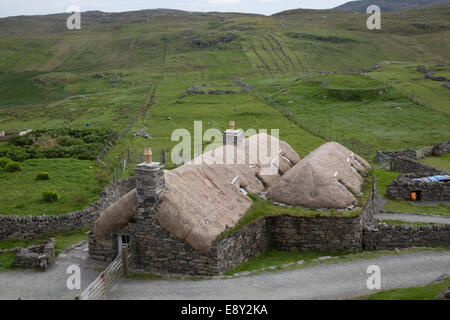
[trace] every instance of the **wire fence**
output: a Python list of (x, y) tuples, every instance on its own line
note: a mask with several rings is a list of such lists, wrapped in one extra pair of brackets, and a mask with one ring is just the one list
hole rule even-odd
[(432, 103), (424, 101), (418, 97), (415, 93), (413, 88), (407, 89), (403, 87), (394, 85), (391, 81), (386, 81), (372, 73), (363, 74), (366, 76), (366, 77), (383, 82), (390, 88), (391, 88), (395, 89), (399, 91), (405, 96), (416, 103), (417, 104), (422, 106), (430, 110), (433, 110), (441, 112), (447, 115), (450, 115), (450, 111), (443, 105), (442, 106), (434, 105)]
[(358, 154), (368, 159), (372, 159), (376, 156), (377, 148), (363, 143), (354, 137), (348, 137), (330, 127), (322, 126), (317, 126), (306, 121), (300, 118), (300, 116), (296, 114), (291, 110), (279, 104), (268, 96), (265, 95), (253, 86), (252, 89), (258, 97), (277, 109), (287, 117), (292, 122), (296, 124), (301, 128), (317, 137), (327, 141), (336, 141)]
[[(145, 162), (144, 149), (132, 149), (128, 148), (122, 155), (119, 160), (117, 164), (113, 170), (113, 181), (116, 181), (121, 178), (122, 174), (131, 166), (136, 166), (137, 164)], [(152, 161), (157, 162), (166, 163), (166, 149), (156, 150), (152, 150)]]
[(133, 127), (137, 122), (139, 118), (151, 104), (153, 100), (155, 94), (156, 86), (151, 82), (149, 82), (150, 87), (146, 94), (142, 105), (131, 121), (128, 126), (123, 129), (119, 132), (114, 132), (112, 137), (110, 141), (103, 145), (102, 149), (97, 158), (97, 162), (104, 167), (108, 167), (108, 165), (104, 163), (104, 159), (107, 154), (111, 151), (116, 142), (125, 136)]

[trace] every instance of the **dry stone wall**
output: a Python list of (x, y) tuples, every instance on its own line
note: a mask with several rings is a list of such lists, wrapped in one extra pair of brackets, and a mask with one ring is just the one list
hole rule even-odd
[(21, 248), (15, 256), (13, 264), (16, 266), (27, 268), (35, 268), (45, 270), (52, 266), (55, 262), (55, 247), (56, 239), (52, 238), (39, 245), (33, 245), (26, 248)]
[(411, 193), (415, 191), (418, 195), (417, 201), (448, 201), (450, 198), (450, 182), (446, 181), (432, 182), (425, 182), (416, 180), (412, 180), (412, 178), (418, 178), (431, 175), (425, 172), (426, 174), (422, 173), (421, 175), (413, 173), (400, 175), (393, 181), (389, 184), (386, 190), (387, 196), (394, 199), (410, 200)]
[(59, 233), (80, 230), (93, 224), (96, 220), (101, 212), (128, 192), (135, 188), (136, 183), (134, 178), (127, 178), (112, 183), (100, 193), (99, 198), (86, 209), (60, 215), (38, 216), (29, 216), (25, 217), (15, 216), (8, 216), (0, 215), (0, 239), (15, 238), (21, 239), (26, 238), (33, 238), (48, 235), (46, 234)]
[(391, 250), (397, 248), (436, 246), (450, 247), (450, 225), (426, 225), (422, 226), (404, 225), (388, 225), (384, 223), (380, 223), (364, 227), (363, 237), (364, 249), (373, 250)]
[(429, 166), (418, 161), (403, 157), (397, 157), (392, 159), (390, 166), (390, 170), (393, 171), (405, 173), (414, 173), (425, 176), (428, 175), (432, 175), (445, 174), (445, 171)]

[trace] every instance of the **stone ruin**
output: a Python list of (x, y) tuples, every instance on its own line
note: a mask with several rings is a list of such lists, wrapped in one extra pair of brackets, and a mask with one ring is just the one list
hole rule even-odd
[(415, 192), (417, 196), (417, 201), (448, 201), (450, 198), (450, 181), (429, 181), (427, 182), (419, 180), (414, 180), (412, 179), (431, 176), (431, 174), (406, 173), (408, 174), (401, 174), (393, 181), (388, 186), (386, 192), (388, 197), (394, 199), (411, 200), (411, 193)]
[(33, 245), (26, 248), (20, 248), (14, 259), (14, 266), (17, 266), (27, 268), (35, 268), (39, 269), (46, 270), (50, 267), (55, 263), (55, 244), (56, 240), (53, 238), (51, 238), (42, 243), (37, 245)]

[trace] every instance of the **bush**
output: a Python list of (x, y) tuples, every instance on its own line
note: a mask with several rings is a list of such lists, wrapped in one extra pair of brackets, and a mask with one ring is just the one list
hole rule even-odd
[(16, 172), (21, 170), (21, 166), (20, 163), (12, 161), (13, 162), (10, 162), (6, 165), (5, 170), (8, 172)]
[(42, 192), (42, 200), (49, 203), (54, 202), (58, 200), (58, 194), (56, 192), (47, 190)]
[(75, 145), (80, 145), (84, 144), (84, 141), (82, 139), (78, 138), (74, 138), (67, 136), (62, 136), (57, 139), (57, 141), (60, 146), (69, 147)]
[(36, 180), (49, 180), (50, 178), (50, 176), (48, 172), (38, 172), (36, 176)]
[(2, 157), (1, 159), (0, 157), (0, 167), (2, 168), (6, 167), (7, 164), (11, 162), (12, 162), (12, 160), (6, 157)]
[(20, 147), (11, 145), (11, 146), (0, 147), (0, 157), (6, 157), (11, 159), (14, 161), (23, 161), (29, 159), (30, 156), (24, 147)]
[(28, 134), (21, 136), (17, 135), (11, 138), (9, 142), (14, 145), (19, 146), (27, 146), (33, 144), (33, 142), (29, 134)]

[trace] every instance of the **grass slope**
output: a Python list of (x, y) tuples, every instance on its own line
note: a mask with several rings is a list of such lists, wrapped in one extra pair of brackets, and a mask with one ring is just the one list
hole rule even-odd
[[(0, 214), (9, 215), (17, 215), (22, 216), (29, 215), (60, 214), (77, 210), (83, 209), (96, 199), (104, 186), (106, 181), (99, 181), (98, 178), (100, 171), (95, 162), (93, 161), (69, 159), (31, 159), (23, 162), (21, 171), (17, 172), (7, 172), (3, 169), (0, 169), (0, 178), (2, 182), (0, 185)], [(56, 191), (60, 197), (56, 202), (50, 203), (44, 202), (41, 198), (41, 193), (46, 190)], [(38, 172), (44, 171), (49, 173), (51, 179), (44, 181), (39, 181), (35, 179)]]

